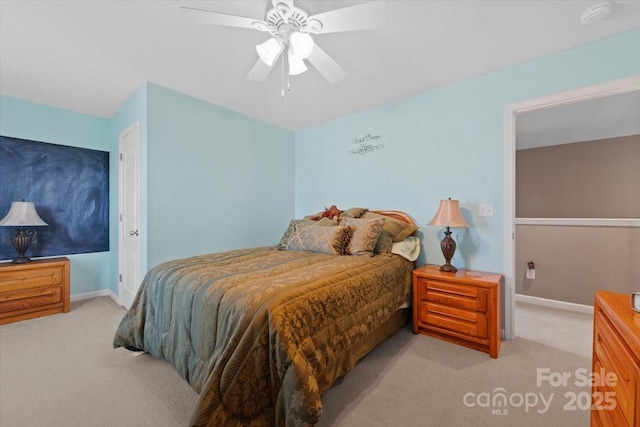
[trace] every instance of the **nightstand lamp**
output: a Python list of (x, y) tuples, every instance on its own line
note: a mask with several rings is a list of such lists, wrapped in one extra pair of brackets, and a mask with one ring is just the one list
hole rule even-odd
[(13, 264), (27, 263), (32, 260), (24, 255), (33, 239), (37, 234), (35, 230), (24, 228), (35, 226), (47, 226), (48, 224), (43, 221), (37, 213), (33, 202), (20, 201), (22, 202), (13, 201), (8, 213), (0, 222), (0, 226), (17, 226), (18, 230), (15, 236), (11, 238), (9, 231), (7, 234), (11, 241), (19, 256), (12, 261)]
[(451, 237), (450, 227), (459, 228), (469, 228), (468, 224), (465, 221), (460, 211), (458, 200), (453, 200), (450, 198), (446, 200), (441, 200), (439, 207), (434, 217), (429, 223), (430, 226), (441, 226), (446, 227), (445, 236), (440, 245), (446, 262), (440, 268), (441, 271), (448, 272), (456, 272), (457, 268), (453, 266), (450, 262), (456, 250), (456, 243)]

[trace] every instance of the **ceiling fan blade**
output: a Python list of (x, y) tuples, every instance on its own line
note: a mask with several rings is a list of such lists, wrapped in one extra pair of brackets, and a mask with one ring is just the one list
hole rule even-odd
[(274, 66), (269, 66), (264, 63), (260, 58), (258, 60), (247, 76), (247, 80), (258, 81), (263, 81), (267, 78), (271, 71)]
[(331, 84), (335, 84), (347, 76), (348, 74), (342, 67), (323, 50), (316, 44), (311, 54), (307, 59)]
[(317, 20), (322, 24), (322, 28), (318, 30), (311, 25), (311, 32), (318, 34), (375, 29), (380, 28), (385, 26), (387, 21), (387, 12), (385, 0), (376, 0), (370, 2), (340, 9), (336, 9), (308, 17), (308, 21)]
[(221, 13), (205, 10), (186, 7), (181, 7), (181, 9), (185, 15), (189, 17), (192, 21), (204, 24), (206, 24), (256, 29), (263, 31), (267, 31), (265, 22), (257, 19)]

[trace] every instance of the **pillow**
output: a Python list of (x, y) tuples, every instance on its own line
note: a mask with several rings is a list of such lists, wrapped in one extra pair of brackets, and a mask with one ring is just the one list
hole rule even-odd
[(391, 253), (392, 248), (393, 244), (393, 240), (391, 234), (383, 228), (378, 240), (374, 249), (374, 254)]
[(279, 249), (285, 249), (286, 245), (286, 243), (294, 232), (295, 226), (296, 225), (306, 221), (307, 220), (295, 219), (291, 220), (278, 245)]
[(346, 248), (345, 253), (351, 255), (364, 255), (366, 254), (373, 255), (375, 247), (384, 226), (385, 218), (374, 219), (370, 220), (351, 218), (347, 217), (342, 219), (340, 223), (341, 226), (348, 226), (352, 228), (351, 237)]
[(418, 228), (417, 226), (386, 216), (368, 211), (362, 215), (361, 219), (373, 219), (384, 218), (385, 220), (383, 230), (387, 232), (391, 237), (393, 242), (401, 242), (407, 237), (413, 234)]
[(420, 253), (420, 241), (418, 237), (414, 236), (408, 236), (403, 242), (393, 243), (391, 252), (399, 255), (410, 261), (415, 261), (418, 257)]
[(318, 221), (311, 220), (305, 217), (305, 219), (297, 219), (291, 220), (287, 229), (283, 235), (280, 242), (277, 246), (281, 249), (285, 249), (286, 243), (291, 235), (294, 231), (295, 225), (299, 224), (303, 224), (323, 226), (338, 226), (338, 221), (327, 218), (323, 218)]
[(330, 218), (325, 217), (317, 221), (310, 221), (309, 223), (310, 225), (327, 226), (336, 226), (338, 225), (338, 221)]
[(292, 251), (308, 251), (331, 254), (344, 255), (344, 250), (348, 243), (351, 232), (350, 228), (346, 226), (342, 226), (328, 227), (315, 225), (301, 224), (295, 224), (293, 231), (289, 236), (284, 246), (285, 250)]
[(360, 218), (364, 213), (368, 211), (369, 210), (365, 208), (355, 207), (356, 208), (351, 208), (346, 210), (341, 214), (341, 218), (347, 217), (354, 218)]

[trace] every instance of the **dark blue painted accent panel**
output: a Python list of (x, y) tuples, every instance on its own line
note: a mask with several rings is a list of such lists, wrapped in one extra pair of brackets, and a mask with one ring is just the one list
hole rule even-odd
[[(109, 153), (107, 152), (0, 136), (0, 220), (8, 213), (12, 201), (33, 201), (40, 217), (49, 225), (45, 227), (32, 227), (39, 234), (25, 255), (29, 257), (51, 256), (109, 251)], [(0, 227), (0, 260), (14, 259), (17, 254), (7, 237), (7, 229), (14, 236), (16, 227)]]

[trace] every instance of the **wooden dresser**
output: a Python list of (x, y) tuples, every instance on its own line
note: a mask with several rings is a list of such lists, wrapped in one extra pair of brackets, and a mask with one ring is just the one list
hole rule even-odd
[[(593, 369), (594, 378), (592, 392), (591, 427), (640, 427), (640, 313), (636, 313), (631, 306), (631, 295), (600, 291), (595, 293), (594, 314)], [(607, 381), (607, 376), (613, 379)]]
[(438, 266), (426, 265), (413, 270), (413, 332), (436, 337), (488, 353), (493, 359), (498, 357), (501, 341), (501, 292), (502, 274), (459, 270), (454, 273), (441, 272)]
[(36, 260), (22, 264), (13, 264), (9, 262), (0, 264), (0, 325), (26, 319), (70, 311), (70, 261), (66, 258), (53, 258)]

